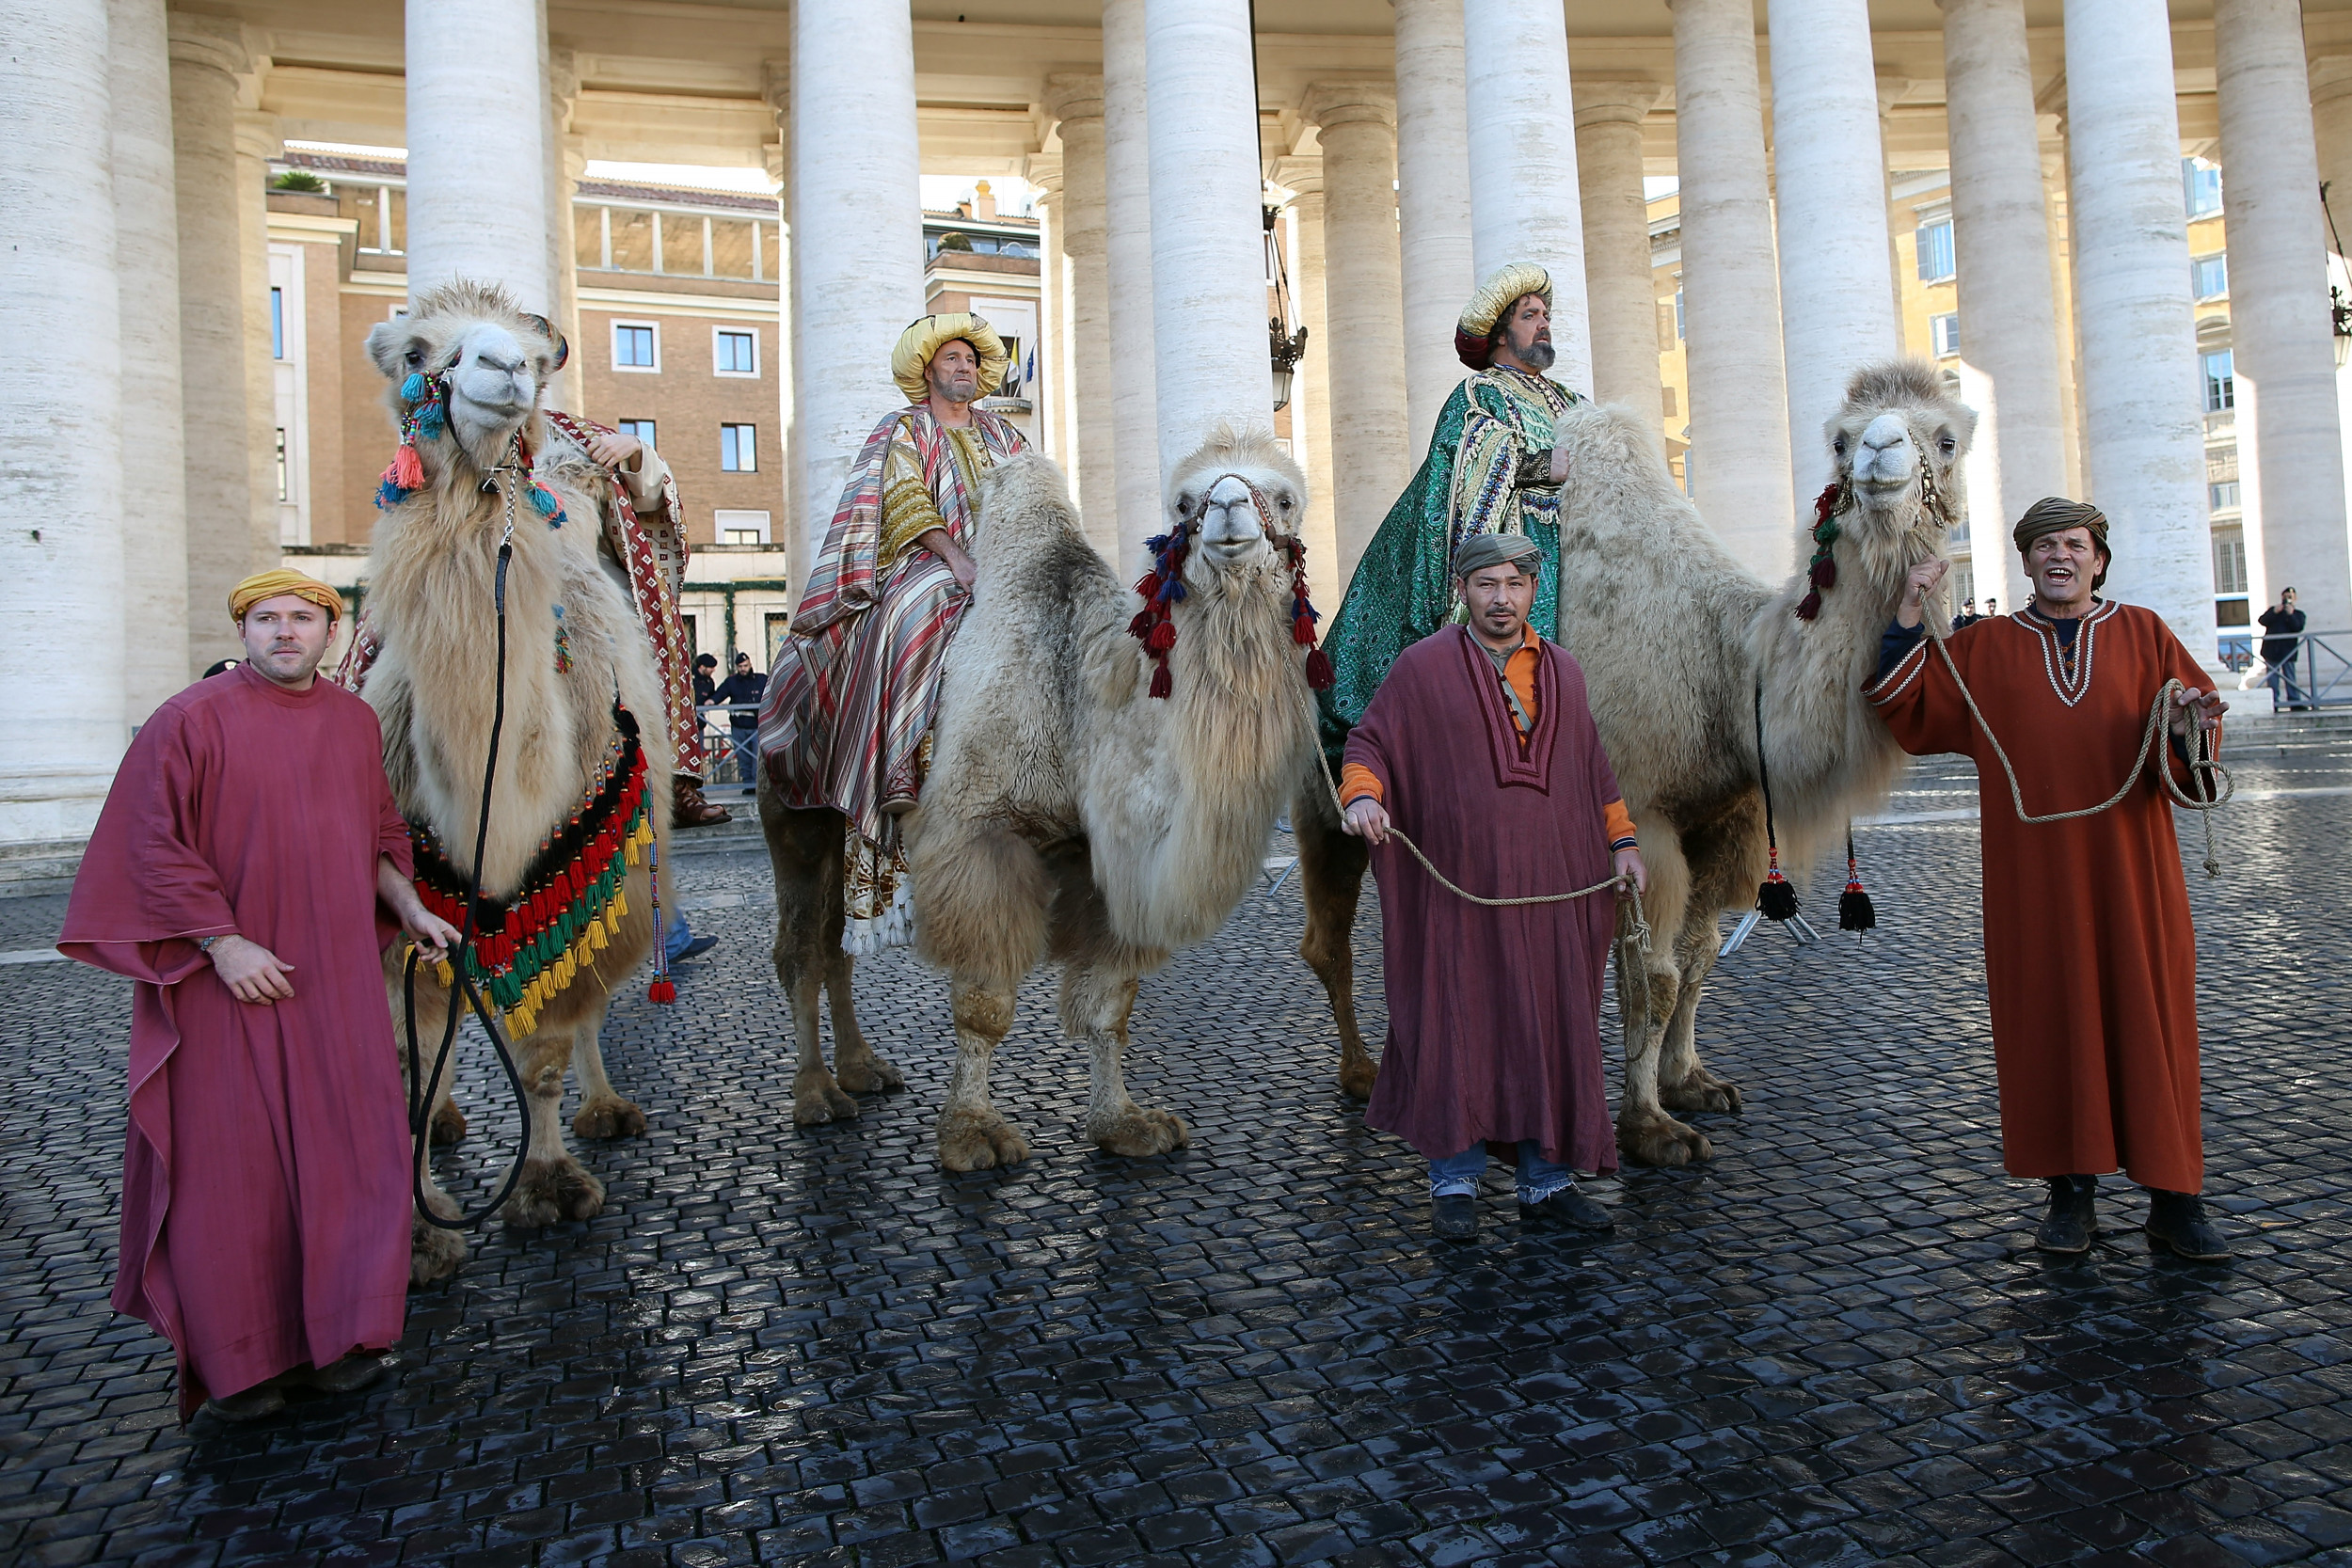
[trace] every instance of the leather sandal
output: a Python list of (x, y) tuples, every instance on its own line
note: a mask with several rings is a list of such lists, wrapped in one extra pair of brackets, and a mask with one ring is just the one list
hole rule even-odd
[(689, 829), (723, 823), (732, 820), (730, 811), (709, 801), (704, 796), (696, 781), (680, 775), (674, 780), (674, 801), (673, 827), (679, 829)]

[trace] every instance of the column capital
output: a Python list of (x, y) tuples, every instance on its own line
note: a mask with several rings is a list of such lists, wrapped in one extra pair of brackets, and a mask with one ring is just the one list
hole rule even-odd
[(550, 46), (548, 53), (548, 90), (557, 117), (567, 125), (572, 103), (580, 90), (577, 52), (569, 48)]
[(788, 60), (768, 59), (762, 62), (760, 97), (764, 103), (780, 117), (788, 115), (790, 107), (790, 69)]
[(1891, 114), (1893, 107), (1905, 97), (1913, 84), (1910, 78), (1881, 71), (1875, 73), (1875, 83), (1880, 114), (1883, 118)]
[(1272, 161), (1270, 175), (1272, 182), (1292, 191), (1301, 197), (1311, 194), (1320, 196), (1324, 188), (1324, 171), (1322, 158), (1287, 154)]
[(1042, 103), (1049, 117), (1057, 122), (1090, 120), (1101, 121), (1104, 112), (1104, 79), (1100, 74), (1055, 73), (1045, 77)]
[(252, 29), (234, 20), (184, 12), (174, 8), (167, 13), (168, 53), (172, 65), (214, 69), (233, 79), (252, 69), (258, 40)]
[(1301, 96), (1298, 112), (1306, 119), (1324, 129), (1350, 123), (1379, 123), (1392, 129), (1396, 122), (1396, 98), (1393, 86), (1383, 81), (1318, 81), (1308, 85)]
[(240, 108), (235, 114), (235, 146), (239, 157), (249, 157), (265, 162), (282, 154), (284, 146), (278, 117), (273, 114)]
[(1595, 124), (1613, 122), (1639, 124), (1665, 95), (1664, 84), (1639, 77), (1591, 76), (1580, 74), (1572, 77), (1571, 87), (1575, 125), (1580, 129)]
[(1031, 153), (1025, 158), (1020, 171), (1023, 178), (1040, 190), (1039, 199), (1057, 204), (1063, 188), (1062, 158), (1059, 154)]

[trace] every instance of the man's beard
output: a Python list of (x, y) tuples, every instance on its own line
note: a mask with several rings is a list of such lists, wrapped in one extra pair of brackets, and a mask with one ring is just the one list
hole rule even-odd
[(1514, 347), (1515, 354), (1525, 365), (1538, 372), (1548, 370), (1553, 365), (1556, 356), (1554, 347), (1550, 342), (1539, 339), (1532, 341), (1523, 348)]

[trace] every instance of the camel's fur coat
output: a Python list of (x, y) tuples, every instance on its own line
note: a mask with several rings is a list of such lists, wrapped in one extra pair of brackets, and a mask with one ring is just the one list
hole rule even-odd
[[(1927, 365), (1895, 362), (1860, 371), (1825, 435), (1856, 503), (1840, 517), (1836, 582), (1810, 624), (1793, 613), (1807, 586), (1804, 567), (1777, 594), (1731, 558), (1667, 472), (1636, 413), (1581, 404), (1558, 420), (1555, 440), (1570, 453), (1561, 517), (1560, 641), (1584, 668), (1595, 721), (1638, 829), (1651, 885), (1645, 903), (1654, 934), (1647, 983), (1648, 1038), (1628, 1041), (1626, 1090), (1618, 1124), (1622, 1151), (1640, 1164), (1680, 1164), (1711, 1152), (1705, 1137), (1666, 1112), (1737, 1109), (1739, 1092), (1700, 1065), (1693, 1038), (1694, 1007), (1717, 953), (1719, 912), (1750, 906), (1766, 867), (1765, 828), (1757, 768), (1756, 695), (1759, 679), (1775, 823), (1785, 863), (1838, 839), (1850, 816), (1883, 796), (1900, 755), (1861, 696), (1911, 567), (1943, 550), (1947, 520), (1964, 515), (1962, 465), (1976, 416), (1948, 397)], [(1342, 1032), (1342, 1087), (1368, 1094), (1375, 1073), (1354, 1022), (1349, 929), (1365, 857), (1361, 846), (1342, 836), (1318, 773), (1295, 809), (1310, 920), (1301, 951), (1329, 990)], [(1810, 532), (1800, 532), (1797, 560), (1810, 560)], [(1940, 604), (1929, 611), (1935, 629), (1947, 625)], [(1635, 978), (1619, 974), (1621, 1003)]]
[[(611, 712), (615, 693), (639, 722), (659, 849), (667, 850), (670, 759), (660, 689), (638, 616), (596, 555), (596, 521), (611, 499), (612, 476), (567, 443), (553, 452), (538, 403), (555, 361), (555, 341), (542, 319), (521, 313), (501, 291), (458, 280), (424, 294), (408, 315), (375, 327), (368, 350), (389, 382), (386, 401), (398, 420), (401, 383), (412, 372), (447, 374), (450, 434), (418, 442), (427, 483), (378, 518), (369, 566), (368, 624), (382, 646), (362, 691), (382, 720), (387, 771), (404, 815), (431, 825), (459, 869), (470, 867), (500, 665), (494, 599), (497, 553), (511, 516), (513, 551), (506, 580), (505, 710), (482, 878), (485, 894), (511, 895), (541, 844), (580, 803), (616, 730)], [(585, 1137), (644, 1131), (643, 1113), (611, 1088), (596, 1042), (610, 990), (624, 983), (655, 941), (647, 869), (639, 865), (624, 883), (628, 909), (616, 937), (585, 973), (541, 1011), (533, 1033), (512, 1041), (531, 1101), (530, 1161), (505, 1212), (512, 1223), (540, 1224), (598, 1212), (603, 1188), (565, 1148), (559, 1116), (565, 1066), (579, 1059), (583, 1101), (573, 1129)], [(569, 523), (553, 530), (531, 504), (520, 475), (498, 472), (517, 429), (539, 454), (535, 474), (562, 501)], [(454, 1235), (417, 1221), (415, 1273), (421, 1282), (453, 1270), (463, 1249)], [(421, 966), (418, 989), (421, 1049), (437, 1044), (447, 996)], [(571, 656), (568, 674), (555, 669), (559, 605)], [(444, 1135), (462, 1132), (463, 1120), (445, 1101), (434, 1120)]]

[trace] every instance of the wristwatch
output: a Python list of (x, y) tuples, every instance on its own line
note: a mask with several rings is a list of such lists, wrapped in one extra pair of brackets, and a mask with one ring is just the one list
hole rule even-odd
[(195, 939), (195, 943), (208, 958), (214, 946), (227, 935), (234, 933), (218, 933)]

